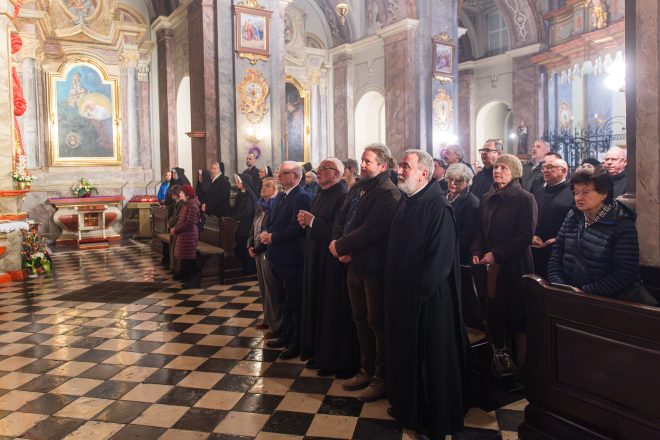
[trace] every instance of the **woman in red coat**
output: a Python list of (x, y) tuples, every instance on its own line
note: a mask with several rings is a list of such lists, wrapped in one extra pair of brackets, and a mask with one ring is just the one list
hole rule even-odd
[(179, 196), (184, 203), (180, 210), (178, 220), (176, 226), (169, 231), (176, 236), (176, 243), (174, 252), (174, 256), (181, 261), (183, 279), (184, 281), (183, 288), (194, 288), (200, 286), (200, 281), (199, 270), (197, 266), (196, 253), (196, 249), (199, 238), (199, 231), (198, 227), (200, 218), (200, 206), (193, 188), (189, 183), (182, 186)]

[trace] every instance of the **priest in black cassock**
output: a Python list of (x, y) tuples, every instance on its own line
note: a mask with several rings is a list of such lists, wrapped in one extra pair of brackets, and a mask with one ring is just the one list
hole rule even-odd
[(451, 208), (438, 185), (430, 182), (434, 162), (429, 154), (420, 150), (406, 150), (399, 166), (398, 186), (404, 195), (400, 200), (393, 218), (387, 253), (386, 285), (386, 334), (387, 396), (392, 407), (390, 413), (404, 426), (434, 439), (444, 439), (444, 435), (457, 433), (463, 430), (464, 403), (468, 368), (466, 364), (467, 338), (461, 312), (459, 264), (459, 247), (455, 222)]
[(360, 352), (347, 287), (347, 265), (334, 258), (327, 248), (331, 240), (334, 221), (346, 198), (347, 187), (342, 180), (344, 165), (339, 159), (329, 158), (322, 161), (318, 167), (318, 183), (320, 190), (312, 203), (310, 212), (301, 210), (298, 215), (298, 221), (306, 231), (306, 245), (301, 324), (301, 359), (308, 359), (307, 368), (319, 368), (319, 375), (337, 374), (341, 376), (350, 377), (358, 370)]

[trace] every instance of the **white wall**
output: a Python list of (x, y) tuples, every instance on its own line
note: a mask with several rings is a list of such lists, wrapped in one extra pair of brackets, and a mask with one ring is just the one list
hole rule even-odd
[(385, 143), (385, 100), (382, 93), (375, 91), (369, 91), (360, 98), (355, 110), (355, 153), (354, 158), (359, 160), (365, 147), (372, 143)]
[(511, 119), (508, 104), (501, 101), (492, 101), (482, 107), (477, 114), (476, 123), (476, 142), (474, 145), (474, 150), (471, 157), (478, 158), (481, 156), (476, 151), (482, 147), (487, 139), (501, 139), (505, 141), (505, 145), (508, 137), (508, 130), (510, 129)]

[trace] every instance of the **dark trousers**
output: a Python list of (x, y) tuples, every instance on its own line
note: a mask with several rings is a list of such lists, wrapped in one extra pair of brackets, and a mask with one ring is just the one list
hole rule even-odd
[(385, 379), (385, 362), (384, 317), (385, 313), (384, 296), (384, 281), (382, 276), (375, 275), (367, 276), (355, 275), (349, 265), (348, 276), (348, 289), (352, 310), (353, 319), (356, 325), (360, 348), (361, 367), (369, 374)]
[(198, 276), (199, 270), (196, 259), (183, 259), (179, 261), (181, 261), (182, 273), (184, 281), (190, 282), (194, 280)]
[(279, 301), (283, 311), (282, 337), (288, 342), (288, 349), (295, 351), (300, 351), (301, 335), (300, 337), (303, 281), (303, 267), (293, 273), (282, 273), (273, 268), (273, 277), (278, 287), (276, 290), (282, 293), (282, 297)]

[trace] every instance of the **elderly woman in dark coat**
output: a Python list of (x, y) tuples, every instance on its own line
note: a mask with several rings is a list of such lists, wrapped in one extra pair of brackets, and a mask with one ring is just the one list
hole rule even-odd
[(469, 192), (469, 187), (472, 183), (473, 173), (467, 165), (462, 163), (457, 163), (449, 166), (446, 171), (445, 179), (448, 189), (446, 197), (452, 207), (456, 221), (460, 253), (460, 265), (469, 265), (471, 260), (470, 248), (476, 231), (479, 226), (479, 199)]
[(184, 281), (183, 288), (192, 288), (200, 286), (200, 279), (196, 256), (197, 244), (199, 240), (199, 231), (198, 227), (200, 216), (200, 205), (195, 195), (194, 189), (190, 184), (182, 185), (179, 198), (185, 202), (180, 209), (177, 224), (171, 228), (170, 233), (176, 236), (176, 243), (174, 252), (174, 256), (181, 261), (182, 273)]
[(254, 274), (256, 270), (254, 260), (249, 256), (247, 244), (254, 218), (257, 200), (256, 191), (253, 184), (252, 178), (246, 172), (240, 175), (235, 174), (236, 187), (238, 190), (236, 197), (232, 214), (232, 218), (240, 222), (235, 235), (235, 240), (236, 244), (235, 251), (242, 263), (244, 274)]
[(647, 292), (640, 287), (639, 258), (639, 246), (634, 213), (625, 206), (613, 199), (614, 191), (612, 181), (604, 171), (598, 167), (593, 171), (578, 171), (571, 180), (571, 188), (574, 193), (576, 208), (569, 212), (560, 229), (553, 249), (548, 269), (548, 277), (550, 282), (572, 285), (592, 294), (644, 303), (650, 305), (656, 305), (657, 301)]
[(497, 264), (501, 267), (497, 277), (496, 300), (489, 303), (488, 318), (489, 332), (495, 346), (495, 358), (500, 360), (501, 369), (497, 374), (514, 373), (515, 367), (509, 353), (511, 336), (515, 334), (517, 362), (524, 363), (525, 347), (524, 296), (521, 285), (521, 275), (533, 272), (531, 245), (537, 221), (537, 207), (533, 196), (522, 188), (519, 179), (522, 175), (522, 164), (516, 156), (504, 153), (497, 160), (493, 168), (494, 185), (482, 198), (480, 204), (480, 226), (476, 232), (471, 251), (473, 264)]

